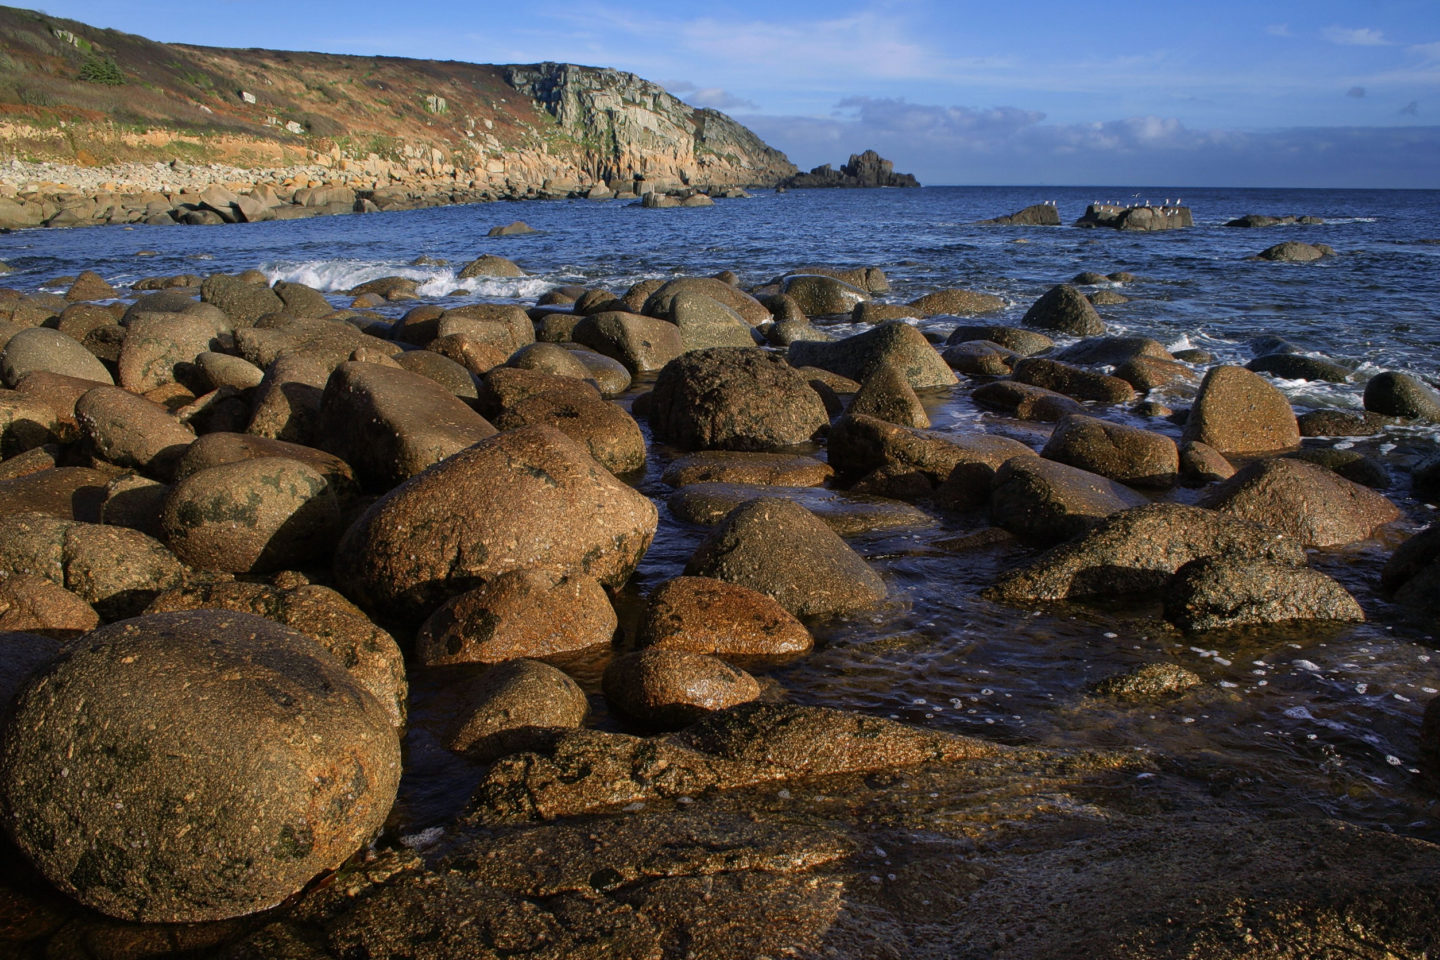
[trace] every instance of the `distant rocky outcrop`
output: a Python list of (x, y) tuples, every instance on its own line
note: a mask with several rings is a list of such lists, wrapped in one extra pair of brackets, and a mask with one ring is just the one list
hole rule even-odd
[(1280, 225), (1319, 225), (1325, 222), (1322, 218), (1311, 216), (1284, 215), (1280, 217), (1256, 214), (1248, 214), (1226, 222), (1223, 226), (1230, 227), (1259, 228)]
[(828, 164), (817, 167), (805, 174), (796, 174), (783, 181), (781, 186), (788, 188), (825, 188), (920, 187), (919, 183), (912, 174), (894, 173), (893, 162), (880, 157), (874, 150), (867, 150), (863, 153), (851, 155), (848, 162), (837, 172)]
[(1090, 205), (1083, 216), (1074, 223), (1078, 227), (1107, 227), (1127, 231), (1150, 232), (1194, 226), (1190, 208), (1182, 206), (1123, 206), (1115, 204), (1096, 203)]
[(1031, 205), (1015, 213), (978, 221), (975, 225), (1018, 226), (1057, 226), (1061, 225), (1057, 207), (1049, 202)]

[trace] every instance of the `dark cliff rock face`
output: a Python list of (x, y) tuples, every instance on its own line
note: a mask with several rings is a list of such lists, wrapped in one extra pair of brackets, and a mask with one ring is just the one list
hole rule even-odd
[(814, 168), (809, 173), (792, 176), (781, 185), (788, 188), (821, 188), (832, 187), (855, 188), (882, 187), (920, 187), (919, 183), (912, 174), (894, 173), (893, 162), (882, 158), (874, 150), (867, 150), (861, 154), (852, 154), (848, 162), (837, 171), (827, 164)]

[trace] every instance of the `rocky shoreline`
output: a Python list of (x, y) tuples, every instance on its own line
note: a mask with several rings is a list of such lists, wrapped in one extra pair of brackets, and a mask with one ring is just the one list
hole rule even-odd
[[(863, 618), (898, 591), (850, 541), (865, 531), (910, 530), (921, 550), (968, 558), (1013, 548), (1018, 558), (975, 599), (1023, 617), (1040, 608), (1107, 610), (1147, 598), (1155, 628), (1194, 644), (1273, 629), (1337, 630), (1376, 615), (1376, 605), (1330, 574), (1349, 550), (1388, 600), (1382, 615), (1435, 622), (1440, 527), (1410, 535), (1440, 490), (1440, 457), (1388, 463), (1409, 485), (1386, 495), (1387, 464), (1316, 440), (1440, 422), (1440, 393), (1420, 378), (1389, 370), (1367, 381), (1363, 411), (1296, 411), (1267, 378), (1353, 378), (1345, 366), (1265, 342), (1247, 368), (1110, 331), (1094, 305), (1134, 276), (1083, 274), (1037, 298), (1016, 327), (984, 322), (999, 300), (958, 287), (891, 304), (880, 268), (805, 268), (746, 289), (730, 274), (645, 281), (626, 291), (557, 286), (529, 305), (418, 300), (413, 279), (382, 278), (338, 296), (258, 274), (155, 277), (118, 291), (87, 271), (64, 293), (0, 291), (0, 610), (9, 656), (0, 663), (0, 701), (10, 703), (0, 751), (0, 811), (14, 847), (0, 850), (0, 945), (17, 956), (424, 957), (953, 956), (958, 943), (991, 957), (1306, 957), (1361, 950), (1419, 956), (1438, 947), (1429, 914), (1440, 884), (1432, 844), (1302, 811), (1267, 809), (1197, 755), (1026, 747), (793, 702), (765, 671), (813, 651), (817, 625)], [(471, 797), (459, 817), (413, 835), (391, 813), (403, 767), (442, 763), (474, 771)], [(1158, 660), (1106, 678), (1084, 697), (1143, 710), (1224, 695), (1174, 663)], [(936, 399), (965, 394), (991, 423), (1022, 427), (1039, 445), (981, 429), (933, 429)], [(684, 526), (697, 544), (659, 582), (633, 583), (645, 556)], [(1424, 776), (1440, 780), (1440, 707), (1430, 704), (1418, 748)], [(487, 254), (458, 275), (521, 276), (515, 263)], [(954, 318), (949, 338), (934, 344), (904, 318)], [(415, 689), (450, 703), (446, 711), (416, 713)], [(639, 489), (652, 466), (662, 498)]]

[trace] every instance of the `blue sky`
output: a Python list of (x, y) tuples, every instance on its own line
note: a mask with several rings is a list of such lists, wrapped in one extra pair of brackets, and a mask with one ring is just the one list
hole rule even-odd
[(1083, 3), (1042, 0), (919, 2), (716, 2), (693, 6), (649, 0), (585, 0), (507, 5), (441, 0), (409, 5), (221, 0), (215, 3), (47, 2), (45, 12), (166, 41), (505, 63), (557, 60), (629, 70), (694, 104), (722, 110), (749, 126), (805, 169), (872, 147), (926, 184), (1089, 184), (1440, 188), (1440, 0), (1233, 0)]

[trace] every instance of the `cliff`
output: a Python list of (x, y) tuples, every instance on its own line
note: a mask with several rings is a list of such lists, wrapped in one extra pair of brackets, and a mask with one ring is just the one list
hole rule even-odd
[(21, 188), (36, 160), (99, 170), (101, 183), (58, 182), (30, 184), (52, 193), (103, 186), (124, 192), (175, 192), (196, 167), (214, 167), (233, 188), (285, 184), (344, 186), (379, 205), (505, 198), (774, 185), (797, 171), (784, 156), (721, 112), (692, 108), (654, 84), (618, 70), (561, 64), (503, 65), (165, 44), (28, 10), (0, 8), (0, 187)]
[(894, 173), (893, 162), (880, 157), (874, 150), (867, 150), (861, 154), (852, 154), (847, 162), (837, 171), (827, 164), (814, 168), (808, 173), (794, 175), (783, 181), (781, 185), (788, 188), (862, 188), (885, 187), (920, 187), (919, 183), (912, 174)]

